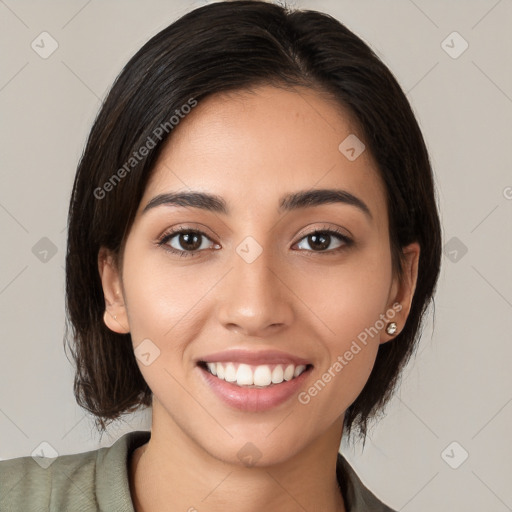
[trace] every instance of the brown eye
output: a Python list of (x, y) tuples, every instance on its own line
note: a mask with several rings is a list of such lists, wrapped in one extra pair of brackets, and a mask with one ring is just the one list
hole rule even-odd
[(188, 251), (194, 251), (199, 249), (201, 245), (201, 235), (196, 233), (188, 233), (180, 233), (177, 235), (177, 243), (184, 249)]
[(200, 251), (208, 248), (208, 244), (204, 245), (203, 241), (207, 240), (213, 243), (203, 232), (195, 230), (185, 229), (181, 229), (165, 234), (158, 242), (158, 246), (164, 246), (164, 249), (170, 252), (184, 256), (191, 256)]
[[(335, 252), (353, 244), (353, 241), (345, 235), (335, 230), (318, 230), (309, 234), (302, 238), (300, 243), (305, 240), (313, 252)], [(333, 239), (338, 239), (338, 245), (327, 250), (333, 242)]]

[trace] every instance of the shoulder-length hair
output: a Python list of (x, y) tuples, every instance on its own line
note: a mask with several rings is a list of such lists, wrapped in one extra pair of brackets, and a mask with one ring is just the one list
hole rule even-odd
[[(78, 404), (94, 415), (97, 427), (103, 431), (110, 422), (141, 407), (151, 405), (152, 393), (137, 366), (130, 335), (113, 333), (103, 322), (105, 304), (98, 266), (98, 253), (101, 246), (107, 247), (122, 260), (123, 246), (150, 175), (161, 149), (172, 134), (170, 118), (179, 116), (183, 106), (217, 93), (247, 89), (261, 84), (283, 87), (305, 86), (329, 95), (355, 119), (386, 186), (393, 271), (401, 277), (403, 247), (416, 240), (421, 248), (417, 284), (408, 318), (402, 331), (391, 341), (380, 345), (373, 370), (361, 393), (346, 411), (343, 428), (349, 435), (355, 430), (365, 439), (369, 420), (382, 411), (397, 385), (401, 372), (417, 345), (424, 317), (433, 296), (440, 268), (441, 236), (431, 165), (423, 137), (407, 98), (392, 74), (367, 44), (337, 20), (326, 14), (309, 10), (298, 10), (262, 1), (227, 1), (210, 4), (189, 12), (150, 39), (129, 61), (114, 82), (94, 122), (76, 173), (69, 208), (66, 265), (66, 309), (71, 329), (69, 344), (76, 366), (74, 393)], [(153, 147), (143, 155), (139, 148), (149, 147), (149, 138)], [(65, 342), (70, 332), (66, 322)]]

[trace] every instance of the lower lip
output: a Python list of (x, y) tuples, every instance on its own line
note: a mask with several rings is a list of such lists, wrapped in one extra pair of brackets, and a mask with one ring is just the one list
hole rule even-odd
[(299, 376), (289, 381), (283, 381), (282, 383), (272, 385), (266, 388), (253, 388), (241, 387), (218, 378), (203, 368), (198, 366), (207, 384), (213, 391), (216, 395), (228, 405), (239, 410), (250, 412), (262, 412), (273, 408), (285, 402), (295, 395), (310, 373), (311, 367), (306, 370)]

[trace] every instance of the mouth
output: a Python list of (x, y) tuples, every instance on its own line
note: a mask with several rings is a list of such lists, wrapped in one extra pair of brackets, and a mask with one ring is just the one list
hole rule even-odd
[(306, 360), (276, 351), (269, 351), (256, 353), (239, 350), (231, 350), (205, 357), (195, 362), (203, 381), (206, 386), (207, 392), (211, 392), (225, 404), (232, 408), (245, 412), (264, 412), (286, 403), (299, 392), (312, 372), (314, 366)]
[(236, 385), (236, 386), (251, 389), (264, 389), (282, 384), (284, 382), (288, 382), (300, 377), (303, 373), (308, 371), (312, 368), (312, 364), (275, 364), (253, 365), (235, 362), (213, 362), (199, 361), (198, 366), (218, 379)]

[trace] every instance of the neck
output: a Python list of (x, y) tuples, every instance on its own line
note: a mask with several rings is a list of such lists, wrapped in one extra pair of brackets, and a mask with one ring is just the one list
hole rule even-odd
[(169, 422), (153, 421), (150, 440), (144, 445), (135, 450), (130, 460), (129, 469), (130, 488), (135, 512), (163, 512), (181, 510), (189, 512), (200, 512), (206, 509), (210, 512), (224, 512), (227, 508), (241, 512), (254, 512), (264, 510), (278, 510), (282, 512), (295, 512), (299, 510), (320, 510), (328, 512), (345, 512), (344, 502), (336, 478), (336, 463), (338, 450), (341, 439), (342, 417), (329, 432), (287, 460), (266, 466), (248, 466), (226, 462), (208, 454), (174, 424), (175, 428), (169, 429)]

